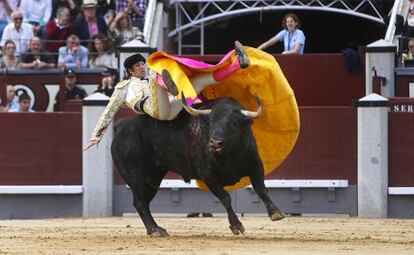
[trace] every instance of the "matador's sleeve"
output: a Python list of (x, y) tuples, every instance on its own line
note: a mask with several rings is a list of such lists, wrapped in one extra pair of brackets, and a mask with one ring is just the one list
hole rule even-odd
[(100, 118), (93, 132), (90, 140), (93, 141), (99, 141), (101, 140), (106, 129), (111, 122), (114, 116), (123, 105), (125, 101), (124, 100), (121, 96), (120, 93), (121, 90), (119, 88), (115, 88), (115, 89), (108, 104), (105, 109)]

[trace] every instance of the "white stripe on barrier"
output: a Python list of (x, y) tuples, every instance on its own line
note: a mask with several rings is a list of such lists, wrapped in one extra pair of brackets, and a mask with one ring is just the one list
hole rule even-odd
[[(330, 187), (337, 188), (348, 188), (348, 180), (317, 180), (299, 179), (297, 180), (265, 180), (265, 186), (268, 188), (332, 188)], [(186, 183), (182, 180), (163, 180), (161, 183), (160, 188), (197, 188), (196, 182), (192, 179), (190, 183)], [(250, 184), (248, 187), (249, 188), (253, 187)]]
[(0, 185), (0, 194), (82, 194), (83, 190), (83, 189), (82, 185)]
[(414, 187), (389, 187), (388, 190), (388, 194), (391, 195), (414, 195)]

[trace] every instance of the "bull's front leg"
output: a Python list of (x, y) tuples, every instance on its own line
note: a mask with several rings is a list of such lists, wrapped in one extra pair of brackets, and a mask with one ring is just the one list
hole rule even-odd
[(263, 166), (259, 158), (258, 161), (257, 166), (260, 166), (252, 173), (251, 173), (249, 177), (250, 177), (252, 185), (255, 191), (264, 203), (267, 209), (268, 214), (271, 220), (274, 221), (283, 219), (285, 216), (276, 205), (272, 202), (267, 193), (266, 186), (265, 188), (264, 181), (264, 175)]
[(218, 180), (214, 181), (205, 181), (206, 184), (210, 191), (218, 198), (225, 208), (227, 212), (228, 218), (230, 224), (230, 228), (233, 234), (238, 235), (245, 232), (245, 228), (239, 220), (232, 207), (231, 202), (231, 198), (228, 192), (224, 190), (224, 188), (220, 185)]

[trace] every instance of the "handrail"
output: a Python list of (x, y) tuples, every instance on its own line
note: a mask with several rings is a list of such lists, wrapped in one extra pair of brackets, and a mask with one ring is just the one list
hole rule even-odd
[(144, 36), (144, 40), (148, 45), (150, 42), (151, 36), (151, 32), (153, 29), (154, 20), (155, 16), (156, 6), (157, 0), (149, 0), (148, 3), (146, 12), (145, 17), (144, 30), (143, 32)]
[(400, 12), (405, 11), (407, 12), (407, 13), (403, 14), (404, 20), (406, 17), (408, 13), (408, 8), (407, 10), (402, 10), (404, 9), (403, 6), (406, 0), (395, 0), (391, 13), (389, 24), (388, 26), (384, 40), (388, 42), (393, 42), (396, 28), (396, 21), (397, 15), (401, 15), (402, 13)]

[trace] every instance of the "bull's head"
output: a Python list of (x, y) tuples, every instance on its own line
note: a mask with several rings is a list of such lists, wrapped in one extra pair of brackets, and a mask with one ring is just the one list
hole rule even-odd
[(182, 103), (185, 110), (192, 115), (196, 116), (199, 115), (208, 115), (210, 120), (210, 135), (208, 145), (209, 151), (213, 153), (223, 153), (236, 146), (237, 142), (241, 142), (249, 137), (250, 137), (250, 125), (253, 119), (260, 117), (264, 111), (259, 98), (256, 94), (256, 99), (258, 106), (257, 111), (247, 111), (242, 109), (239, 103), (232, 99), (225, 99), (216, 104), (210, 109), (196, 109), (187, 105), (184, 94), (182, 92)]

